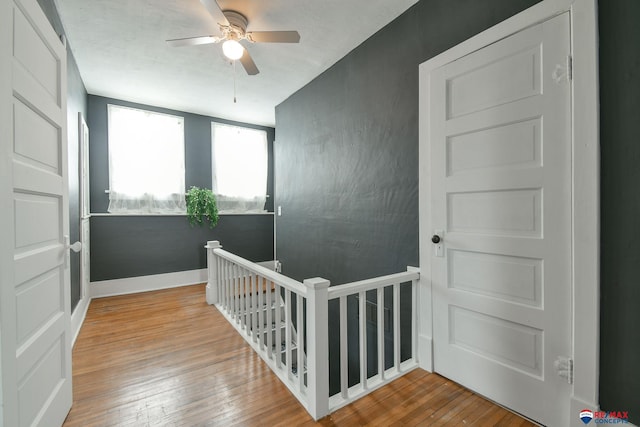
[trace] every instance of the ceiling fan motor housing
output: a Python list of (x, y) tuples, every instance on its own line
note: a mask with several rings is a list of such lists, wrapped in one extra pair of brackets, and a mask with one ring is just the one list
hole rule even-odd
[(229, 26), (221, 25), (221, 30), (231, 38), (236, 40), (245, 38), (246, 29), (248, 25), (248, 21), (246, 17), (240, 13), (235, 11), (229, 10), (224, 10), (223, 13), (229, 22)]

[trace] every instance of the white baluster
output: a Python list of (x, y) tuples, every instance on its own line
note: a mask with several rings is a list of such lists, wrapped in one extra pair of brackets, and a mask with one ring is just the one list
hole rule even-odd
[(363, 389), (367, 390), (367, 355), (366, 322), (366, 292), (359, 292), (359, 311), (358, 315), (359, 323), (359, 343), (360, 375), (360, 383)]
[(275, 305), (273, 299), (271, 282), (265, 282), (266, 290), (266, 322), (265, 327), (266, 335), (267, 353), (270, 360), (272, 356), (273, 339), (273, 335), (272, 326), (274, 321), (273, 316), (273, 312)]
[(247, 317), (246, 290), (246, 281), (245, 270), (239, 268), (239, 276), (238, 281), (239, 279), (240, 303), (240, 319), (241, 327), (244, 328), (246, 333), (247, 322), (246, 321)]
[(232, 270), (234, 286), (234, 318), (237, 324), (240, 322), (240, 274), (238, 266), (232, 263)]
[(221, 273), (221, 281), (220, 286), (222, 290), (221, 298), (222, 308), (226, 311), (228, 306), (227, 293), (227, 283), (226, 266), (226, 262), (223, 258), (218, 258), (219, 264), (219, 269)]
[(340, 365), (341, 387), (341, 394), (343, 399), (348, 400), (348, 346), (347, 323), (347, 297), (342, 295), (339, 299), (340, 332)]
[(235, 299), (234, 288), (235, 283), (233, 277), (233, 266), (231, 262), (227, 261), (227, 277), (228, 299), (228, 309), (227, 311), (230, 316), (233, 316), (234, 310)]
[(217, 269), (218, 273), (218, 279), (219, 297), (219, 301), (223, 308), (224, 307), (225, 301), (225, 297), (224, 290), (225, 292), (224, 281), (224, 272), (222, 267), (223, 265), (222, 259), (220, 257), (216, 256)]
[(378, 362), (378, 373), (380, 377), (380, 380), (384, 380), (384, 372), (385, 368), (384, 357), (384, 287), (377, 288), (377, 320)]
[(228, 265), (229, 283), (229, 291), (230, 289), (229, 296), (230, 297), (229, 314), (233, 320), (235, 318), (235, 312), (236, 298), (235, 287), (234, 266), (230, 261)]
[(252, 328), (253, 342), (256, 343), (259, 335), (258, 332), (258, 307), (257, 301), (258, 297), (256, 293), (257, 283), (258, 277), (253, 274), (250, 274), (249, 277), (251, 292), (251, 310), (252, 314), (251, 318), (252, 324)]
[(282, 312), (281, 303), (281, 286), (276, 285), (274, 290), (275, 294), (274, 297), (275, 307), (274, 312), (275, 310), (275, 342), (274, 348), (276, 359), (276, 364), (277, 368), (281, 368), (282, 360), (282, 356), (281, 347), (282, 343), (281, 330), (281, 310)]
[(251, 304), (251, 285), (249, 272), (247, 270), (243, 270), (243, 276), (244, 304), (244, 308), (245, 330), (247, 335), (251, 337), (252, 329), (251, 327), (252, 323), (251, 317), (251, 312), (253, 308)]
[(231, 264), (229, 261), (225, 261), (226, 288), (227, 300), (226, 308), (229, 315), (231, 315), (233, 311), (232, 305), (233, 303), (232, 282), (231, 269)]
[(304, 341), (305, 337), (304, 333), (303, 314), (303, 297), (298, 293), (296, 298), (297, 316), (297, 337), (296, 341), (297, 353), (297, 364), (298, 384), (298, 388), (301, 392), (304, 388)]
[(291, 379), (293, 365), (292, 360), (292, 323), (291, 314), (292, 316), (291, 292), (289, 289), (285, 289), (285, 361), (287, 369), (287, 378)]
[(393, 322), (394, 326), (394, 367), (399, 371), (400, 365), (400, 346), (401, 342), (400, 331), (400, 287), (397, 283), (393, 285), (393, 306), (394, 318)]

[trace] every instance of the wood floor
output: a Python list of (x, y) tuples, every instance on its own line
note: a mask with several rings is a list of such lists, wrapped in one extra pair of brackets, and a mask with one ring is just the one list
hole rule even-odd
[(277, 425), (300, 426), (357, 426), (362, 425), (385, 426), (442, 426), (446, 425), (485, 426), (529, 426), (534, 425), (444, 378), (418, 369), (348, 406), (315, 423), (286, 388), (219, 313), (205, 302), (203, 285), (192, 286), (125, 296), (112, 297), (93, 300), (73, 352), (73, 406), (63, 426), (272, 426)]

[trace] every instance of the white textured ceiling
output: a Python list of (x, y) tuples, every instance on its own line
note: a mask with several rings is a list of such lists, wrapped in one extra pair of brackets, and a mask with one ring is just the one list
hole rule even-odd
[(297, 30), (301, 36), (300, 44), (245, 44), (261, 73), (249, 77), (238, 62), (236, 71), (237, 103), (234, 103), (234, 67), (223, 57), (220, 44), (171, 48), (164, 41), (170, 39), (213, 34), (219, 34), (218, 26), (199, 0), (55, 0), (82, 78), (89, 93), (151, 105), (250, 123), (273, 126), (275, 122), (275, 106), (316, 77), (419, 0), (218, 0), (221, 8), (239, 11), (249, 18), (248, 31), (275, 30)]

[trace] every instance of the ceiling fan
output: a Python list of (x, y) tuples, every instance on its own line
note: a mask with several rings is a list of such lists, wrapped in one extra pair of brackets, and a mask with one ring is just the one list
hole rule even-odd
[(168, 45), (173, 47), (198, 45), (223, 42), (222, 49), (226, 57), (232, 60), (239, 60), (247, 73), (254, 76), (260, 72), (246, 48), (238, 42), (246, 40), (252, 43), (298, 43), (301, 35), (296, 31), (246, 31), (248, 24), (248, 19), (240, 13), (232, 10), (222, 10), (215, 0), (200, 0), (207, 10), (219, 25), (222, 36), (210, 35), (167, 40)]

